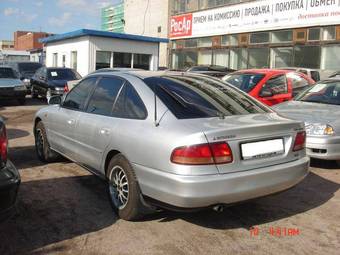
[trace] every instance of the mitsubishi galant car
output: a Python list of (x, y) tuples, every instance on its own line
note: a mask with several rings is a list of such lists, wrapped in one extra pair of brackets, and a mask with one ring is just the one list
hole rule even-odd
[(129, 220), (139, 219), (149, 208), (195, 209), (205, 207), (213, 207), (252, 199), (289, 189), (301, 181), (308, 173), (309, 161), (305, 151), (305, 132), (303, 122), (287, 119), (280, 116), (242, 91), (217, 79), (202, 75), (185, 73), (139, 71), (97, 72), (86, 77), (64, 97), (56, 96), (50, 99), (51, 105), (38, 111), (35, 117), (34, 130), (37, 155), (42, 161), (49, 162), (61, 155), (77, 163), (91, 172), (108, 180), (108, 191), (113, 207), (122, 219)]

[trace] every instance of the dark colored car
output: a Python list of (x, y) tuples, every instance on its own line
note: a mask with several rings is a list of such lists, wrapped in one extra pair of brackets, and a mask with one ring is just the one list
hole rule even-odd
[(194, 73), (203, 74), (214, 77), (219, 78), (221, 78), (230, 73), (236, 71), (236, 70), (221, 66), (213, 65), (202, 65), (198, 66), (193, 66), (186, 70), (188, 72)]
[(222, 78), (222, 80), (233, 85), (247, 93), (265, 104), (270, 106), (291, 100), (299, 93), (301, 92), (309, 86), (315, 83), (311, 78), (301, 73), (294, 72), (289, 70), (263, 69), (250, 69), (248, 70), (244, 70), (232, 73)]
[(0, 116), (0, 222), (12, 215), (15, 207), (16, 199), (20, 183), (20, 176), (18, 171), (15, 167), (10, 160), (7, 159), (8, 146), (8, 142), (5, 125), (3, 120)]
[(11, 62), (7, 64), (9, 65), (8, 66), (12, 67), (18, 74), (20, 80), (22, 80), (27, 88), (27, 92), (30, 93), (31, 91), (31, 87), (30, 80), (37, 70), (42, 67), (42, 64), (35, 62)]
[(77, 73), (74, 69), (68, 68), (59, 68), (53, 67), (49, 68), (43, 67), (37, 70), (37, 71), (31, 79), (32, 88), (31, 93), (33, 98), (40, 96), (44, 97), (49, 98), (54, 95), (62, 95), (66, 92), (68, 87), (67, 82), (79, 80), (82, 78), (79, 73)]
[(25, 104), (26, 91), (27, 91), (26, 87), (22, 81), (21, 81), (17, 75), (17, 74), (11, 67), (1, 66), (0, 69), (0, 99), (16, 99), (21, 105)]

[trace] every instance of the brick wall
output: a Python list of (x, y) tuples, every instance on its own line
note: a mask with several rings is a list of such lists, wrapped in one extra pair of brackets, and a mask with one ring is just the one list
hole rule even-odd
[(43, 32), (34, 32), (22, 31), (18, 31), (14, 33), (14, 39), (15, 43), (14, 44), (15, 50), (25, 50), (38, 49), (43, 48), (43, 43), (42, 45), (39, 41), (40, 38), (44, 38), (50, 35), (50, 34)]

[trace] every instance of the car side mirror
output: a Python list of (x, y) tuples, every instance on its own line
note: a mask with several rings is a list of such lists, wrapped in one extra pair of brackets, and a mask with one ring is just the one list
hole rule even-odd
[(62, 102), (62, 97), (57, 95), (58, 96), (54, 96), (50, 97), (49, 101), (48, 102), (49, 105), (60, 105)]
[(272, 97), (274, 95), (272, 91), (267, 89), (263, 89), (260, 94), (261, 97)]

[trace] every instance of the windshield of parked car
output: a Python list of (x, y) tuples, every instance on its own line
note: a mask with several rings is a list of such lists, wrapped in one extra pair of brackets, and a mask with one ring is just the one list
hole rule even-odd
[(17, 77), (14, 71), (12, 70), (14, 69), (8, 68), (0, 68), (0, 78), (6, 78), (13, 79), (17, 79)]
[(235, 115), (242, 115), (260, 113), (271, 112), (269, 109), (256, 101), (249, 96), (222, 82), (214, 78), (186, 75), (167, 75), (159, 77), (153, 77), (145, 78), (144, 81), (156, 94), (175, 116), (179, 119), (204, 118), (213, 117), (221, 117)]
[(81, 79), (81, 76), (75, 71), (71, 69), (63, 69), (59, 68), (61, 69), (48, 69), (47, 74), (48, 72), (48, 79), (51, 80), (67, 80), (65, 81), (77, 80)]
[(265, 75), (264, 74), (248, 73), (234, 73), (228, 75), (223, 78), (223, 81), (227, 82), (242, 90), (242, 91), (249, 92), (263, 79)]
[(325, 104), (329, 104), (340, 105), (340, 82), (323, 82), (317, 84), (298, 95), (295, 100), (298, 101), (309, 102)]
[(19, 71), (20, 73), (24, 73), (26, 72), (31, 73), (35, 73), (37, 69), (38, 69), (43, 66), (39, 63), (19, 63), (18, 65)]

